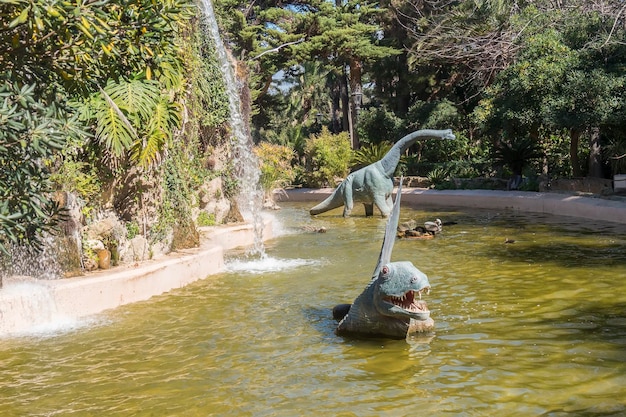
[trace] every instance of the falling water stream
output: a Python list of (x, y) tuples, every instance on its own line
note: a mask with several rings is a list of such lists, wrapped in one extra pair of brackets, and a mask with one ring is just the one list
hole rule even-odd
[(255, 233), (255, 245), (248, 251), (250, 255), (264, 257), (263, 233), (263, 220), (261, 214), (261, 210), (263, 202), (263, 193), (259, 184), (259, 177), (258, 160), (252, 150), (252, 141), (247, 128), (245, 119), (242, 113), (242, 105), (240, 97), (240, 87), (227, 51), (222, 40), (211, 0), (201, 0), (202, 11), (208, 28), (208, 34), (214, 43), (224, 80), (229, 101), (230, 123), (234, 140), (235, 167), (240, 186), (240, 194), (238, 200), (239, 207), (246, 220), (253, 225)]

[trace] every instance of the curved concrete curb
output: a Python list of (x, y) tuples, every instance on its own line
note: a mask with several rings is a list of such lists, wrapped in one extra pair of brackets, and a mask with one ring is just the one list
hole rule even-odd
[[(38, 280), (26, 277), (9, 278), (0, 292), (0, 337), (18, 333), (25, 333), (53, 322), (69, 318), (74, 319), (91, 315), (126, 304), (144, 300), (220, 272), (224, 267), (224, 251), (238, 247), (252, 246), (255, 238), (253, 226), (241, 225), (200, 228), (201, 244), (200, 248), (178, 251), (160, 259), (143, 262), (134, 266), (122, 266), (109, 270), (100, 270), (81, 277), (53, 280)], [(264, 224), (263, 234), (264, 240), (272, 237), (272, 222), (267, 220)]]
[[(513, 210), (570, 216), (588, 219), (608, 221), (619, 223), (626, 223), (626, 202), (606, 199), (564, 194), (514, 191), (480, 190), (438, 190), (410, 188), (402, 190), (403, 203), (413, 206), (439, 206)], [(333, 192), (333, 188), (323, 189), (296, 189), (287, 191), (286, 198), (291, 201), (306, 202), (320, 202)], [(279, 201), (282, 194), (276, 194)], [(283, 195), (282, 200), (286, 201)]]

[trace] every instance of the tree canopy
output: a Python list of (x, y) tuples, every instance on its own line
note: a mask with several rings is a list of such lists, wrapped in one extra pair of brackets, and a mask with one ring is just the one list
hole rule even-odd
[[(215, 0), (223, 38), (239, 65), (240, 79), (249, 85), (253, 141), (285, 146), (295, 152), (280, 151), (294, 169), (293, 181), (329, 183), (354, 153), (345, 151), (345, 135), (362, 163), (411, 130), (426, 128), (453, 128), (458, 139), (454, 142), (418, 141), (400, 167), (407, 174), (428, 174), (429, 170), (456, 176), (582, 176), (609, 177), (626, 169), (626, 102), (626, 4), (613, 1), (428, 0), (336, 1), (318, 0), (258, 1)], [(181, 195), (207, 175), (211, 152), (227, 137), (228, 106), (212, 44), (205, 36), (196, 3), (187, 0), (73, 1), (13, 0), (0, 3), (0, 63), (3, 69), (0, 78), (0, 250), (15, 242), (37, 243), (37, 234), (53, 227), (59, 215), (50, 194), (57, 189), (70, 189), (89, 202), (107, 186), (121, 194), (111, 198), (116, 208), (139, 205), (148, 187), (165, 190), (163, 207), (176, 207), (181, 212), (160, 214), (168, 223), (188, 218), (192, 199)], [(329, 158), (320, 158), (321, 150), (339, 167), (321, 179), (305, 173)], [(223, 172), (234, 169), (226, 162)]]
[[(380, 123), (400, 126), (391, 133), (398, 135), (423, 127), (451, 127), (459, 132), (461, 153), (469, 157), (486, 154), (485, 150), (509, 143), (531, 139), (538, 148), (564, 154), (561, 167), (542, 167), (553, 175), (604, 176), (609, 174), (606, 154), (601, 149), (624, 140), (624, 86), (626, 39), (626, 5), (611, 1), (531, 2), (507, 0), (469, 1), (335, 1), (303, 1), (239, 3), (235, 1), (222, 2), (225, 17), (235, 10), (240, 13), (235, 26), (246, 34), (246, 42), (238, 42), (237, 34), (230, 37), (241, 58), (259, 69), (257, 104), (264, 103), (254, 121), (258, 140), (272, 140), (289, 132), (273, 132), (274, 139), (267, 137), (263, 124), (306, 126), (312, 115), (270, 115), (271, 108), (306, 93), (298, 88), (301, 81), (274, 76), (281, 72), (289, 73), (294, 68), (310, 68), (313, 61), (332, 74), (315, 94), (323, 96), (312, 101), (328, 103), (322, 109), (324, 124), (333, 131), (358, 131), (352, 145), (356, 150), (362, 142), (395, 141), (397, 137), (382, 137), (377, 126), (369, 125), (370, 112), (389, 117)], [(451, 103), (455, 114), (452, 118), (436, 119), (434, 103)], [(354, 116), (363, 111), (371, 131)], [(434, 119), (449, 126), (431, 126)], [(344, 114), (337, 124), (339, 108)], [(262, 98), (270, 91), (271, 99)]]

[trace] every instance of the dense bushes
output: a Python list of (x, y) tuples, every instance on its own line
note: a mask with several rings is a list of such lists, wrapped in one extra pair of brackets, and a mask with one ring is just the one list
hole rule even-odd
[(43, 231), (50, 230), (58, 221), (59, 209), (56, 202), (51, 200), (50, 195), (52, 188), (46, 163), (54, 153), (63, 147), (66, 136), (55, 106), (45, 106), (36, 100), (34, 93), (35, 85), (20, 85), (6, 81), (0, 85), (0, 98), (3, 102), (0, 112), (0, 250), (6, 253), (8, 246), (12, 244), (25, 243), (36, 247), (40, 246), (40, 236)]
[(314, 187), (335, 186), (335, 179), (345, 177), (348, 173), (350, 168), (349, 164), (352, 157), (352, 151), (350, 145), (350, 140), (347, 132), (343, 132), (339, 134), (331, 134), (327, 128), (323, 128), (321, 133), (312, 137), (307, 141), (305, 149), (306, 167), (306, 172), (304, 175), (304, 179), (307, 186)]
[(291, 184), (295, 177), (295, 169), (290, 165), (294, 156), (294, 150), (286, 146), (273, 144), (263, 142), (253, 149), (260, 161), (260, 177), (259, 182), (266, 194), (266, 199), (271, 196), (271, 192), (277, 188), (282, 188)]

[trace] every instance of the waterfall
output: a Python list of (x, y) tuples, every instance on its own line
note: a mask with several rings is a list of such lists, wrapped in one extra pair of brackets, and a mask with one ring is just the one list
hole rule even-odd
[(13, 245), (8, 248), (10, 255), (10, 262), (5, 265), (0, 265), (0, 277), (7, 276), (24, 276), (47, 280), (63, 278), (63, 270), (58, 260), (60, 255), (57, 241), (51, 235), (44, 235), (42, 238), (42, 250), (38, 251), (32, 247), (26, 246)]
[(263, 237), (264, 222), (261, 216), (261, 210), (263, 202), (263, 193), (260, 187), (259, 180), (260, 175), (258, 159), (252, 150), (252, 141), (247, 129), (241, 109), (240, 88), (224, 44), (222, 40), (211, 0), (201, 0), (201, 7), (210, 36), (214, 43), (224, 80), (229, 101), (230, 123), (234, 140), (235, 165), (240, 186), (240, 191), (237, 202), (244, 219), (252, 224), (254, 228), (255, 242), (250, 254), (255, 255), (265, 256)]
[(0, 300), (2, 321), (0, 321), (0, 336), (56, 334), (61, 331), (67, 331), (75, 328), (81, 324), (77, 319), (63, 314), (58, 310), (53, 288), (48, 286), (45, 282), (31, 277), (13, 276), (4, 286), (0, 294)]

